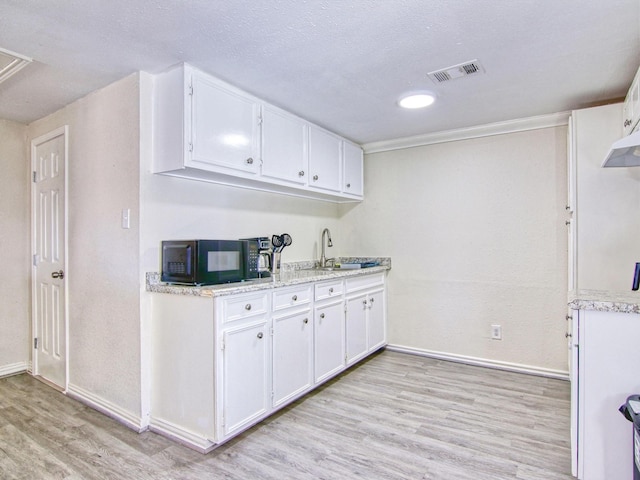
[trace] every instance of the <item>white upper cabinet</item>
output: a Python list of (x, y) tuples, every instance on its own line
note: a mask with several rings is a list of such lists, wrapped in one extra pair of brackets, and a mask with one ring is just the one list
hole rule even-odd
[[(184, 63), (154, 77), (153, 136), (153, 172), (216, 183), (336, 202), (350, 202), (362, 200), (362, 152), (360, 148), (329, 132), (192, 67)], [(346, 147), (348, 165), (343, 167), (343, 151)]]
[(309, 186), (313, 187), (337, 192), (341, 191), (341, 144), (342, 140), (338, 137), (318, 127), (311, 126), (309, 130)]
[[(191, 83), (190, 94), (191, 100), (189, 105), (191, 111), (190, 154), (187, 165), (199, 166), (206, 169), (210, 166), (225, 167), (256, 174), (259, 170), (259, 139), (260, 105), (256, 100), (217, 82), (207, 76), (192, 72), (189, 79)], [(186, 113), (189, 115), (189, 107)]]
[(343, 165), (344, 169), (343, 180), (343, 193), (359, 196), (363, 196), (363, 152), (360, 147), (347, 141), (343, 141)]
[(262, 115), (262, 175), (272, 179), (302, 185), (307, 184), (308, 172), (307, 137), (307, 124), (301, 119), (270, 105), (264, 105)]
[(625, 100), (623, 108), (623, 131), (624, 135), (630, 134), (638, 125), (640, 118), (640, 68), (636, 74)]

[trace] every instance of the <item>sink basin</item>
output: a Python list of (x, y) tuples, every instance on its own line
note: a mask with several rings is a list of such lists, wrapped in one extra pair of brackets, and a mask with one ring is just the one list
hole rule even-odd
[(317, 266), (318, 267), (308, 268), (310, 269), (305, 269), (306, 271), (317, 272), (330, 272), (336, 270), (340, 270), (340, 268), (338, 267), (329, 266), (325, 267), (321, 267)]

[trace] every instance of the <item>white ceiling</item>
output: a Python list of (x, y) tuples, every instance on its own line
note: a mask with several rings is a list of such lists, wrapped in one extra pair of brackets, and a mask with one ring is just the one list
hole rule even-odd
[[(28, 124), (93, 91), (138, 70), (155, 73), (184, 60), (253, 94), (360, 143), (385, 140), (581, 108), (624, 96), (640, 63), (640, 0), (130, 0), (0, 0), (0, 47), (34, 58), (34, 62), (0, 85), (0, 117)], [(435, 85), (426, 73), (475, 59), (481, 63), (486, 73)], [(428, 110), (406, 111), (397, 108), (396, 99), (407, 90), (429, 89), (439, 97)]]

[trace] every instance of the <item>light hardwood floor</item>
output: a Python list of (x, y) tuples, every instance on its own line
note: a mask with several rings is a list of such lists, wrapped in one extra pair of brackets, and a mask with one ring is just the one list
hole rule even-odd
[(491, 480), (514, 479), (539, 480), (570, 479), (570, 387), (568, 382), (447, 362), (393, 352), (383, 351), (205, 456), (152, 433), (138, 434), (24, 374), (0, 379), (0, 479), (70, 479), (239, 479), (372, 479)]

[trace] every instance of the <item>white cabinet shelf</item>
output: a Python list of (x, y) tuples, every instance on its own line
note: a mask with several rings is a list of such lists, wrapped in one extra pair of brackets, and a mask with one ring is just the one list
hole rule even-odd
[(154, 80), (153, 155), (153, 172), (173, 176), (259, 190), (336, 202), (352, 202), (362, 200), (362, 148), (303, 119), (267, 103), (184, 63), (156, 76)]

